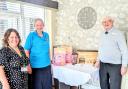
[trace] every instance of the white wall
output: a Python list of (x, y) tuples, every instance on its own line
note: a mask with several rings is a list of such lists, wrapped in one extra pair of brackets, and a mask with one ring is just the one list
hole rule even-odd
[[(103, 29), (101, 23), (103, 17), (106, 16), (110, 16), (114, 17), (115, 21), (115, 26), (121, 30), (128, 30), (128, 0), (92, 0), (58, 0), (59, 4), (59, 9), (57, 13), (57, 26), (58, 26), (55, 32), (54, 45), (58, 45), (62, 44), (71, 45), (76, 48), (79, 49), (97, 49), (98, 47), (99, 36), (101, 32)], [(90, 29), (87, 30), (83, 29), (78, 25), (77, 20), (77, 15), (80, 9), (87, 6), (89, 6), (93, 8), (97, 13), (97, 21), (95, 25)]]

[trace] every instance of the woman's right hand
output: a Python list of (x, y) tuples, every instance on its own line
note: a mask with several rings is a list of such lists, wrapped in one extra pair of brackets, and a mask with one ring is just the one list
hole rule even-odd
[(4, 71), (4, 66), (0, 66), (0, 80), (2, 84), (2, 89), (10, 89), (10, 87), (7, 79)]
[(4, 83), (6, 84), (3, 84), (2, 89), (10, 89), (10, 87), (8, 83)]

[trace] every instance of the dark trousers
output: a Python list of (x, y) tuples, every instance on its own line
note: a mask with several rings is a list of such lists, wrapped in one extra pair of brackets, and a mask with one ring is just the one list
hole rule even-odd
[(121, 64), (113, 64), (105, 63), (101, 62), (100, 64), (100, 68), (99, 72), (100, 76), (100, 83), (101, 89), (121, 89), (121, 78), (122, 80), (121, 71)]
[(32, 73), (33, 85), (33, 89), (52, 89), (52, 77), (51, 70), (51, 66), (48, 66), (44, 68), (32, 68)]
[(32, 74), (28, 74), (28, 89), (32, 89)]

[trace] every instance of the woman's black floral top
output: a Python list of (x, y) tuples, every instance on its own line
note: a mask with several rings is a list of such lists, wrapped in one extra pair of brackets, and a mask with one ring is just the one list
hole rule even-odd
[(3, 47), (0, 51), (0, 65), (4, 66), (4, 70), (7, 78), (10, 85), (11, 89), (28, 89), (28, 81), (27, 83), (28, 79), (28, 75), (27, 72), (22, 72), (21, 70), (21, 66), (26, 65), (28, 65), (29, 62), (27, 61), (29, 61), (25, 54), (25, 52), (23, 48), (24, 47), (19, 46), (20, 51), (22, 56), (20, 56), (15, 52), (8, 47)]

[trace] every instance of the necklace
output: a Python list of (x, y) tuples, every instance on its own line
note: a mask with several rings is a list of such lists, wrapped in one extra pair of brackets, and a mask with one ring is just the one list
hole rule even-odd
[(21, 57), (22, 57), (21, 53), (18, 47), (14, 48), (10, 46), (8, 46), (10, 49)]

